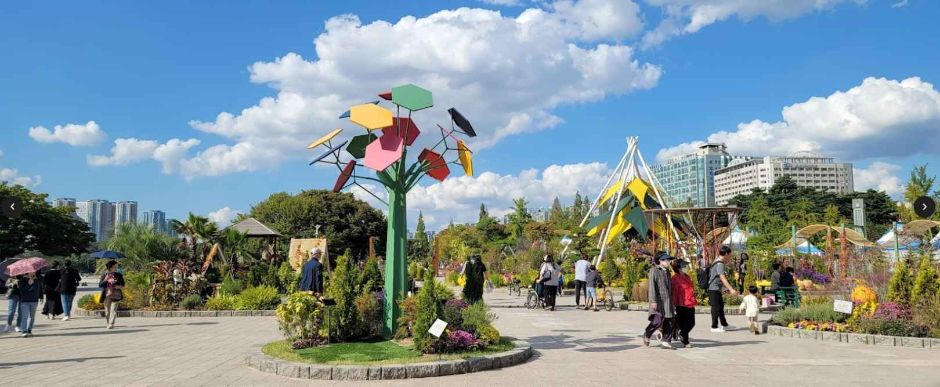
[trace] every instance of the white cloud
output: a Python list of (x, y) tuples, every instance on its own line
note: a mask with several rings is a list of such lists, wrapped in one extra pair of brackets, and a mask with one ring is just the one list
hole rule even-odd
[(509, 136), (545, 130), (563, 122), (553, 111), (561, 105), (598, 101), (608, 96), (654, 87), (663, 73), (658, 66), (636, 60), (631, 47), (616, 42), (639, 34), (643, 26), (638, 7), (631, 1), (613, 2), (586, 0), (576, 3), (563, 0), (544, 9), (529, 8), (516, 17), (506, 17), (495, 11), (466, 8), (442, 11), (423, 17), (406, 16), (393, 23), (380, 20), (364, 25), (356, 15), (342, 15), (327, 20), (325, 31), (314, 40), (316, 59), (307, 59), (293, 52), (269, 62), (258, 62), (250, 66), (251, 82), (270, 85), (278, 93), (236, 114), (222, 112), (211, 122), (194, 121), (189, 124), (197, 130), (222, 136), (231, 142), (208, 148), (181, 163), (181, 172), (189, 178), (272, 168), (305, 154), (303, 144), (336, 127), (355, 128), (337, 117), (351, 105), (375, 98), (375, 94), (404, 83), (414, 83), (434, 91), (435, 107), (415, 115), (426, 143), (434, 140), (434, 123), (447, 123), (446, 109), (454, 105), (471, 120), (481, 137), (470, 145), (475, 151), (491, 146)]
[(891, 8), (901, 8), (907, 6), (909, 1), (907, 0), (901, 0), (891, 5)]
[(168, 174), (177, 170), (181, 160), (186, 157), (189, 149), (199, 144), (199, 140), (193, 139), (186, 140), (172, 139), (162, 144), (156, 141), (133, 138), (120, 138), (115, 140), (109, 156), (97, 155), (87, 155), (87, 163), (92, 166), (121, 166), (146, 160), (155, 160), (161, 162), (163, 173)]
[[(782, 121), (770, 123), (759, 120), (738, 124), (737, 130), (716, 132), (707, 137), (707, 141), (727, 143), (730, 153), (744, 155), (786, 155), (801, 151), (809, 151), (848, 160), (860, 160), (884, 157), (897, 157), (921, 154), (937, 154), (940, 140), (936, 134), (940, 131), (940, 93), (931, 85), (916, 76), (899, 81), (882, 78), (867, 78), (859, 85), (845, 91), (838, 91), (826, 97), (816, 97), (782, 108)], [(686, 152), (699, 142), (691, 142), (658, 151), (658, 159)]]
[[(449, 178), (443, 182), (414, 187), (408, 196), (409, 224), (415, 224), (418, 212), (422, 211), (429, 229), (437, 229), (446, 225), (452, 219), (457, 223), (476, 222), (480, 204), (485, 203), (491, 216), (500, 217), (511, 212), (514, 198), (524, 197), (529, 203), (530, 210), (542, 207), (549, 207), (556, 196), (566, 203), (570, 202), (578, 191), (584, 196), (594, 197), (603, 186), (609, 176), (610, 170), (606, 164), (596, 162), (561, 165), (552, 165), (541, 171), (534, 169), (525, 170), (516, 175), (503, 175), (491, 172), (485, 172), (473, 177), (464, 176)], [(350, 191), (359, 198), (368, 202), (374, 206), (385, 209), (383, 205), (358, 187), (353, 187)], [(368, 188), (384, 200), (387, 196), (383, 188), (364, 184)]]
[(642, 40), (642, 47), (650, 47), (658, 45), (675, 36), (694, 33), (709, 25), (735, 17), (745, 21), (760, 17), (764, 17), (772, 21), (780, 21), (796, 17), (807, 13), (824, 11), (832, 9), (842, 3), (854, 3), (860, 5), (866, 4), (867, 0), (645, 0), (648, 4), (662, 8), (664, 13), (661, 23), (654, 29), (647, 31)]
[(31, 127), (29, 130), (29, 136), (35, 140), (42, 143), (62, 142), (74, 146), (88, 146), (95, 145), (105, 140), (107, 136), (95, 121), (90, 121), (85, 124), (75, 124), (55, 125), (52, 131), (42, 126)]
[(231, 224), (232, 220), (236, 218), (240, 212), (231, 208), (226, 206), (215, 211), (208, 213), (207, 216), (209, 220), (215, 223), (220, 227), (225, 227)]
[(0, 182), (4, 182), (13, 185), (21, 185), (25, 187), (34, 187), (40, 185), (42, 181), (42, 177), (38, 175), (30, 176), (20, 176), (17, 169), (4, 168), (0, 168)]
[(0, 156), (1, 158), (4, 154), (3, 150), (1, 148), (0, 150)]
[(904, 190), (904, 184), (901, 179), (896, 175), (902, 166), (878, 161), (872, 163), (866, 168), (854, 168), (854, 174), (853, 178), (856, 191), (864, 191), (869, 189), (873, 189), (886, 192), (889, 196), (896, 197), (900, 196)]
[(514, 7), (519, 6), (523, 3), (519, 0), (480, 0), (481, 2), (493, 5), (504, 6), (510, 6)]

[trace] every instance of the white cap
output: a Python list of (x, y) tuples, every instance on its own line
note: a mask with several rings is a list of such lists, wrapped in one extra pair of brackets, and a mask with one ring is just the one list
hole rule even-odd
[(322, 250), (319, 247), (315, 247), (310, 250), (310, 254), (313, 255), (322, 254)]

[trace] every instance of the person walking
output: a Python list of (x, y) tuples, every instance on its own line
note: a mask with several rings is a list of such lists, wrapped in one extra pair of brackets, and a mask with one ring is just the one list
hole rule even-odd
[(565, 283), (564, 273), (559, 274), (559, 278), (557, 290), (557, 296), (562, 296)]
[(106, 321), (107, 320), (107, 329), (113, 329), (116, 319), (118, 311), (118, 304), (123, 298), (122, 288), (124, 287), (125, 283), (123, 275), (116, 271), (117, 267), (117, 261), (111, 260), (106, 265), (107, 272), (100, 277), (99, 286), (102, 290), (100, 295), (100, 299), (104, 304)]
[(81, 280), (80, 274), (76, 269), (72, 268), (72, 264), (70, 260), (65, 260), (64, 265), (58, 286), (64, 315), (63, 321), (69, 321), (74, 298)]
[(585, 277), (586, 294), (584, 310), (588, 310), (592, 307), (594, 311), (598, 311), (597, 306), (597, 294), (596, 290), (600, 282), (600, 276), (595, 265), (590, 265)]
[(20, 295), (19, 308), (19, 327), (24, 338), (32, 336), (32, 329), (35, 323), (35, 316), (38, 303), (43, 298), (43, 285), (41, 279), (37, 276), (36, 272), (30, 272), (19, 278), (18, 286)]
[[(576, 307), (580, 307), (580, 299), (583, 291), (585, 299), (587, 301), (587, 282), (586, 278), (590, 264), (587, 260), (586, 254), (581, 254), (580, 258), (575, 264), (575, 295)], [(585, 308), (588, 307), (586, 303)]]
[(543, 284), (543, 291), (545, 295), (546, 310), (554, 311), (555, 309), (556, 296), (561, 274), (561, 267), (555, 263), (551, 254), (549, 254), (544, 257), (539, 276)]
[(649, 346), (650, 339), (654, 333), (661, 330), (662, 334), (660, 347), (667, 349), (674, 349), (670, 343), (672, 338), (672, 322), (674, 315), (673, 299), (671, 295), (671, 278), (669, 272), (669, 265), (672, 258), (668, 253), (664, 252), (658, 255), (654, 266), (648, 272), (649, 322), (644, 332), (643, 341), (644, 346)]
[(781, 264), (778, 262), (773, 262), (772, 267), (773, 271), (771, 275), (771, 286), (769, 290), (774, 291), (778, 290), (780, 286), (781, 272)]
[(747, 271), (747, 267), (749, 259), (749, 255), (745, 252), (740, 253), (740, 260), (736, 268), (738, 276), (738, 292), (744, 292), (745, 279)]
[(16, 332), (21, 332), (21, 328), (16, 318), (19, 314), (20, 294), (18, 285), (19, 279), (18, 277), (10, 277), (6, 280), (8, 291), (6, 294), (8, 305), (5, 328), (4, 328), (3, 333), (9, 333), (15, 328)]
[(61, 296), (58, 290), (57, 291), (61, 278), (61, 273), (59, 269), (59, 262), (53, 261), (51, 265), (51, 269), (44, 274), (43, 279), (44, 305), (41, 313), (51, 320), (63, 313), (63, 308), (61, 302)]
[(472, 304), (482, 300), (483, 296), (484, 285), (487, 268), (479, 255), (471, 255), (465, 263), (461, 274), (465, 276), (465, 282), (462, 294), (464, 299), (467, 303)]
[(759, 306), (759, 302), (757, 297), (758, 289), (756, 286), (752, 285), (748, 288), (749, 294), (744, 297), (739, 307), (739, 311), (744, 311), (747, 319), (749, 330), (756, 335), (759, 335), (761, 330), (758, 324)]
[(687, 348), (691, 348), (693, 345), (690, 340), (690, 333), (695, 325), (695, 307), (697, 303), (694, 292), (693, 284), (690, 275), (689, 277), (690, 265), (686, 260), (678, 259), (676, 265), (676, 272), (671, 279), (671, 285), (673, 301), (676, 309), (675, 317), (678, 330), (678, 337), (682, 344)]
[(299, 290), (312, 292), (315, 296), (319, 297), (323, 292), (323, 265), (319, 262), (323, 252), (318, 246), (310, 250), (310, 258), (307, 262), (303, 264), (300, 283)]
[(730, 328), (725, 317), (724, 306), (724, 301), (722, 295), (722, 290), (726, 288), (731, 295), (738, 295), (737, 291), (731, 286), (727, 279), (725, 269), (725, 262), (731, 253), (731, 249), (725, 245), (719, 249), (719, 254), (715, 261), (709, 266), (708, 273), (708, 287), (707, 291), (711, 312), (711, 331), (717, 333), (723, 332)]

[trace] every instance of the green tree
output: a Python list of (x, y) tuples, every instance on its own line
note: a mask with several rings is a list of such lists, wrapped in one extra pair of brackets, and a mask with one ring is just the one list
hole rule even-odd
[[(847, 223), (845, 219), (842, 216), (837, 205), (833, 204), (829, 204), (825, 209), (823, 215), (823, 223), (824, 223), (830, 226), (838, 226)], [(851, 225), (847, 225), (848, 228)]]
[(578, 191), (575, 196), (572, 206), (569, 212), (569, 214), (572, 224), (579, 225), (586, 213), (585, 207), (590, 205), (584, 200)]
[(933, 299), (940, 289), (940, 283), (938, 283), (938, 273), (932, 263), (931, 255), (922, 256), (911, 293), (911, 305), (916, 307), (923, 305)]
[(210, 222), (207, 217), (198, 216), (190, 212), (185, 222), (177, 220), (172, 220), (171, 227), (174, 231), (183, 236), (192, 252), (192, 260), (198, 260), (200, 256), (200, 250), (199, 246), (200, 238), (207, 233), (207, 226)]
[(355, 304), (355, 300), (358, 294), (357, 289), (358, 275), (356, 267), (351, 256), (352, 251), (348, 250), (336, 259), (336, 266), (330, 275), (327, 293), (337, 302), (334, 307), (333, 318), (334, 330), (341, 340), (349, 340), (355, 338), (361, 325), (358, 310)]
[(284, 235), (293, 238), (313, 238), (316, 234), (316, 226), (320, 225), (319, 236), (329, 238), (328, 248), (331, 256), (338, 256), (348, 249), (352, 250), (353, 256), (365, 256), (368, 252), (369, 236), (378, 236), (377, 255), (384, 255), (384, 250), (387, 225), (384, 215), (363, 201), (356, 199), (351, 193), (335, 193), (324, 190), (307, 190), (294, 195), (282, 192), (273, 194), (266, 199), (254, 205), (249, 213), (240, 218), (253, 217)]
[(114, 236), (105, 243), (104, 247), (110, 250), (122, 252), (125, 256), (121, 263), (124, 269), (134, 271), (150, 271), (154, 263), (161, 261), (177, 261), (184, 257), (184, 253), (178, 246), (178, 241), (174, 238), (156, 231), (151, 227), (143, 224), (133, 223), (119, 224)]
[(549, 215), (549, 221), (553, 227), (558, 228), (567, 228), (569, 223), (569, 219), (568, 215), (566, 211), (562, 206), (558, 197), (555, 197)]
[(87, 252), (94, 241), (94, 236), (86, 224), (74, 215), (74, 208), (53, 208), (46, 201), (48, 195), (35, 193), (20, 185), (9, 186), (4, 182), (0, 182), (0, 198), (16, 198), (20, 200), (22, 212), (17, 218), (0, 216), (0, 258), (12, 257), (27, 251), (37, 251), (50, 256), (68, 256)]
[(747, 241), (747, 246), (752, 249), (767, 251), (773, 249), (774, 246), (786, 240), (787, 230), (786, 225), (782, 219), (768, 206), (766, 198), (761, 194), (752, 203), (749, 209), (744, 213), (747, 220), (747, 226), (755, 232)]
[(382, 277), (378, 259), (375, 257), (369, 257), (359, 274), (358, 282), (359, 286), (359, 293), (366, 292), (374, 292), (383, 288), (384, 282), (384, 278)]
[(414, 237), (409, 242), (409, 259), (424, 262), (430, 254), (431, 249), (424, 222), (423, 213), (419, 212), (419, 214)]
[(481, 203), (479, 212), (478, 221), (479, 222), (481, 222), (486, 219), (489, 219), (490, 217), (486, 208), (485, 204)]
[(800, 228), (813, 224), (818, 223), (819, 219), (819, 215), (814, 210), (814, 204), (806, 197), (803, 197), (791, 202), (787, 213), (788, 225), (795, 225)]
[(900, 304), (909, 306), (911, 301), (911, 294), (913, 287), (913, 276), (911, 266), (906, 259), (903, 259), (896, 263), (893, 269), (894, 271), (889, 281), (887, 293), (887, 300)]
[(442, 306), (438, 301), (441, 296), (436, 294), (437, 286), (432, 286), (434, 280), (432, 271), (427, 271), (424, 281), (426, 285), (421, 288), (417, 296), (417, 308), (418, 312), (413, 331), (414, 342), (415, 348), (423, 352), (429, 352), (436, 339), (427, 332), (438, 317), (443, 315)]
[(514, 211), (510, 216), (509, 222), (510, 228), (510, 233), (513, 239), (517, 240), (522, 237), (525, 229), (525, 225), (530, 222), (532, 218), (527, 209), (527, 201), (523, 198), (517, 198), (513, 200), (514, 204)]
[(913, 203), (918, 197), (930, 195), (934, 185), (936, 178), (935, 176), (928, 176), (927, 171), (928, 164), (923, 164), (925, 165), (915, 166), (912, 170), (907, 184), (905, 187), (904, 198), (906, 202)]

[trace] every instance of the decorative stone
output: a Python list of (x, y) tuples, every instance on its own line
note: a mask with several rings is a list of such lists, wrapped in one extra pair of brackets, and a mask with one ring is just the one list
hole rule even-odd
[(821, 331), (823, 332), (819, 332), (819, 336), (821, 336), (821, 340), (826, 341), (830, 341), (839, 342), (840, 340), (840, 334), (836, 332), (835, 332)]
[(315, 365), (311, 365), (309, 368), (309, 378), (311, 379), (328, 380), (332, 379), (332, 374), (333, 368), (330, 366)]
[(892, 336), (876, 335), (872, 335), (872, 344), (876, 345), (885, 346), (895, 346), (895, 338)]
[(819, 334), (820, 332), (802, 329), (800, 330), (799, 331), (799, 337), (803, 339), (806, 339), (815, 340), (819, 338)]
[(401, 365), (392, 365), (388, 366), (382, 366), (382, 375), (383, 379), (387, 380), (392, 379), (403, 379), (407, 378), (407, 374), (406, 367)]
[(478, 372), (483, 370), (487, 370), (492, 368), (492, 360), (488, 358), (484, 357), (472, 357), (467, 359), (469, 366), (470, 372)]
[(456, 360), (454, 361), (450, 361), (439, 363), (439, 375), (443, 376), (468, 373), (469, 367), (469, 362), (462, 360)]
[(926, 341), (925, 346), (930, 345), (928, 346), (932, 349), (940, 349), (940, 339), (925, 339)]
[(848, 342), (852, 343), (865, 344), (872, 344), (872, 340), (870, 335), (864, 334), (848, 333)]
[(904, 337), (895, 341), (902, 341), (900, 343), (903, 347), (916, 348), (924, 348), (924, 338)]
[(381, 380), (382, 378), (382, 367), (380, 366), (376, 366), (374, 367), (369, 367), (368, 370), (368, 379), (371, 380)]
[(306, 365), (296, 365), (298, 372), (296, 377), (303, 379), (310, 379), (310, 366)]
[(368, 372), (368, 368), (364, 367), (350, 366), (333, 366), (332, 377), (333, 380), (368, 380), (369, 373)]
[[(490, 355), (484, 356), (485, 358), (490, 359), (491, 363), (491, 369), (497, 369), (502, 368), (503, 355), (501, 354), (497, 354), (499, 355)], [(509, 365), (509, 361), (507, 360), (506, 362), (508, 367)]]
[(280, 362), (282, 363), (278, 363), (277, 375), (282, 376), (295, 378), (299, 376), (299, 367), (293, 364)]
[(278, 362), (274, 360), (267, 359), (266, 358), (261, 365), (261, 370), (265, 372), (277, 374), (277, 368)]
[(407, 377), (412, 378), (416, 378), (433, 377), (438, 376), (439, 371), (438, 366), (439, 365), (431, 363), (433, 364), (414, 364), (406, 366), (406, 371)]

